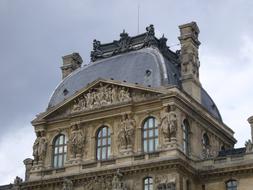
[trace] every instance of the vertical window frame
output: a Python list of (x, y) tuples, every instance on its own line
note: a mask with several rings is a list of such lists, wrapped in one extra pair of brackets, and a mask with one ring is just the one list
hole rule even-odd
[[(65, 164), (65, 162), (67, 158), (67, 139), (65, 135), (63, 134), (59, 134), (54, 138), (53, 145), (53, 153), (52, 164), (53, 168), (63, 168)], [(63, 149), (62, 150), (62, 151), (59, 150)], [(61, 139), (62, 137), (62, 141)]]
[[(97, 130), (96, 139), (96, 160), (100, 161), (109, 160), (111, 152), (111, 132), (109, 127), (105, 125), (103, 126), (102, 126)], [(105, 156), (103, 156), (103, 152), (105, 149)], [(104, 133), (105, 131), (105, 135)]]
[(187, 119), (184, 119), (182, 124), (183, 138), (183, 152), (187, 155), (189, 155), (190, 141), (190, 127), (189, 123)]
[[(157, 122), (155, 117), (151, 116), (147, 118), (146, 118), (143, 123), (142, 130), (142, 148), (144, 153), (150, 153), (155, 152), (157, 151), (159, 134), (158, 134), (159, 132)], [(151, 145), (152, 147), (149, 146)]]
[(149, 176), (147, 178), (146, 176), (143, 180), (143, 190), (153, 190), (153, 184), (154, 186), (153, 178)]

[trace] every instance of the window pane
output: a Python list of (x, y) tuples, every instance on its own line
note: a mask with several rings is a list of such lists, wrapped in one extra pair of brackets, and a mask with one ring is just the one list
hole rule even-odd
[(149, 130), (149, 137), (153, 137), (153, 130)]
[(106, 148), (102, 148), (102, 159), (106, 159)]
[(156, 138), (155, 141), (155, 150), (157, 150), (158, 142), (158, 138)]
[(59, 153), (63, 153), (63, 147), (59, 147)]
[(97, 148), (97, 159), (100, 160), (101, 158), (100, 159), (101, 149), (99, 148)]
[(54, 160), (53, 166), (56, 167), (57, 167), (57, 157), (55, 155)]
[(102, 136), (107, 136), (106, 132), (107, 132), (106, 128), (105, 126), (102, 130)]
[(63, 163), (62, 161), (63, 157), (62, 156), (64, 155), (59, 155), (58, 158), (58, 167), (62, 167)]
[(149, 150), (150, 152), (154, 151), (153, 143), (154, 143), (153, 139), (150, 139), (149, 142)]
[(106, 140), (108, 139), (105, 138), (103, 139), (102, 140), (102, 145), (106, 145)]
[(61, 146), (63, 143), (63, 135), (62, 135), (58, 138), (60, 138), (59, 143)]
[(147, 138), (147, 131), (144, 131), (143, 133), (143, 137), (146, 138)]
[(144, 152), (145, 152), (149, 151), (147, 149), (147, 141), (145, 139), (143, 143)]
[(155, 129), (155, 136), (158, 136), (158, 129)]
[(111, 147), (108, 147), (108, 152), (107, 150), (108, 157), (109, 159), (111, 152)]

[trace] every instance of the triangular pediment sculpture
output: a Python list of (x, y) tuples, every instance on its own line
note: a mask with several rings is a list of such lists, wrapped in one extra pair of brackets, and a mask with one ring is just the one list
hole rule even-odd
[(57, 106), (52, 110), (48, 110), (47, 112), (42, 114), (40, 118), (47, 118), (51, 116), (50, 118), (55, 117), (59, 118), (59, 117), (78, 113), (86, 111), (91, 110), (99, 109), (103, 107), (104, 108), (114, 105), (118, 105), (133, 102), (138, 102), (157, 97), (166, 92), (166, 89), (156, 89), (135, 84), (110, 80), (99, 79), (95, 81), (86, 87), (78, 92), (73, 96), (66, 100), (64, 102)]

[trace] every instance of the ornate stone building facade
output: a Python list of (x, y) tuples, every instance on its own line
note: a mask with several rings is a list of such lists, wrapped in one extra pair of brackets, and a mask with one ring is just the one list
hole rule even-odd
[[(200, 65), (198, 50), (200, 43), (198, 39), (199, 31), (197, 24), (193, 22), (179, 26), (181, 50), (174, 52), (166, 45), (166, 37), (156, 39), (153, 25), (148, 26), (145, 33), (131, 37), (124, 31), (120, 35), (120, 39), (111, 43), (103, 44), (94, 39), (90, 65), (82, 66), (82, 59), (77, 52), (63, 57), (62, 75), (63, 79), (53, 93), (46, 111), (40, 114), (32, 121), (37, 137), (33, 145), (33, 159), (25, 159), (26, 175), (24, 180), (17, 177), (12, 185), (1, 186), (0, 189), (18, 189), (31, 190), (35, 189), (60, 190), (182, 190), (251, 190), (253, 186), (253, 139), (247, 141), (244, 148), (237, 149), (233, 148), (236, 140), (233, 136), (234, 132), (224, 124), (216, 106), (199, 81), (199, 69)], [(253, 129), (253, 116), (248, 120)]]

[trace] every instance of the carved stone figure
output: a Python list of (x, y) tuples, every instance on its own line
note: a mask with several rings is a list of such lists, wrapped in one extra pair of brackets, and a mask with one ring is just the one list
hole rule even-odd
[(155, 189), (162, 190), (167, 189), (171, 190), (175, 190), (176, 185), (175, 185), (176, 183), (176, 181), (175, 177), (170, 176), (166, 175), (159, 175), (155, 177), (155, 183), (157, 188)]
[(253, 152), (253, 142), (252, 144), (251, 140), (249, 140), (245, 142), (246, 152), (246, 153), (250, 153)]
[(22, 178), (21, 178), (17, 176), (16, 177), (14, 180), (14, 183), (12, 187), (11, 186), (11, 190), (20, 190), (21, 188), (21, 183), (23, 182)]
[(73, 123), (71, 127), (71, 132), (69, 142), (69, 144), (71, 155), (72, 158), (81, 157), (81, 156), (83, 153), (85, 142), (85, 137), (81, 129), (80, 128), (80, 124), (76, 123)]
[(155, 30), (153, 25), (151, 24), (150, 26), (146, 27), (146, 36), (144, 40), (144, 45), (142, 46), (146, 46), (157, 45), (157, 43), (155, 37)]
[(136, 120), (132, 119), (130, 115), (124, 114), (126, 115), (122, 115), (122, 118), (119, 126), (120, 130), (119, 135), (118, 133), (119, 142), (120, 140), (120, 145), (121, 149), (124, 149), (131, 148), (133, 144), (134, 139), (134, 135), (135, 121)]
[(117, 170), (117, 172), (114, 176), (112, 182), (112, 190), (127, 190), (127, 189), (126, 185), (122, 182), (123, 174), (119, 172), (121, 171)]
[(69, 179), (65, 178), (63, 182), (63, 185), (62, 190), (73, 190), (73, 182)]
[(112, 180), (111, 177), (95, 177), (95, 179), (94, 180), (90, 180), (84, 185), (84, 189), (87, 190), (111, 190), (112, 188), (112, 182), (111, 184)]
[(108, 105), (113, 104), (130, 101), (131, 99), (130, 94), (128, 89), (124, 87), (119, 87), (112, 85), (111, 86), (100, 83), (99, 87), (97, 88), (92, 89), (87, 93), (88, 94), (82, 95), (74, 100), (71, 112), (73, 113), (89, 109), (99, 108), (99, 107)]
[(46, 154), (47, 148), (47, 144), (48, 142), (45, 136), (45, 132), (43, 131), (39, 131), (36, 133), (37, 137), (34, 143), (33, 148), (33, 154), (35, 163), (38, 163), (40, 161), (44, 161)]
[(161, 126), (162, 132), (166, 140), (167, 138), (170, 142), (173, 138), (176, 139), (177, 127), (177, 115), (175, 111), (171, 109), (173, 108), (172, 107), (168, 107), (166, 111), (163, 114), (163, 116), (161, 120)]

